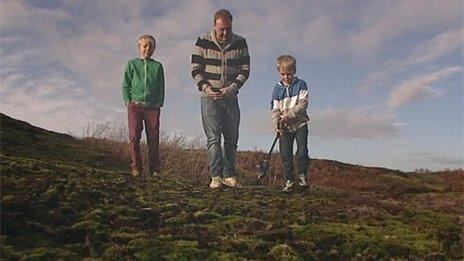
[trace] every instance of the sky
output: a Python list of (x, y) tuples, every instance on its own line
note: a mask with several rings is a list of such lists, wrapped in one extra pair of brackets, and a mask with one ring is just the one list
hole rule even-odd
[(136, 39), (147, 32), (157, 38), (157, 47), (153, 58), (163, 63), (166, 80), (166, 96), (161, 118), (161, 129), (168, 133), (205, 140), (201, 122), (199, 93), (191, 76), (191, 52), (198, 36), (212, 28), (214, 11), (223, 8), (230, 10), (233, 16), (233, 31), (247, 39), (251, 61), (250, 77), (239, 92), (241, 114), (239, 150), (269, 151), (274, 136), (270, 114), (270, 99), (272, 90), (279, 77), (275, 65), (276, 57), (288, 53), (297, 59), (297, 77), (306, 80), (309, 90), (309, 149), (311, 158), (336, 160), (347, 163), (412, 171), (418, 168), (434, 170), (464, 168), (463, 108), (464, 92), (463, 67), (464, 43), (463, 0), (331, 0), (288, 0), (224, 1), (200, 0), (114, 1), (0, 0), (0, 111), (10, 116), (50, 130), (81, 137), (87, 124), (114, 124), (125, 127), (127, 114), (121, 96), (122, 74), (127, 61), (138, 56)]

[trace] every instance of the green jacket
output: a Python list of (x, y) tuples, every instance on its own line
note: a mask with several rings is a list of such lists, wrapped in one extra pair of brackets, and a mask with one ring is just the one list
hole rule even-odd
[(122, 87), (122, 97), (125, 103), (134, 102), (139, 102), (144, 104), (144, 105), (156, 107), (162, 107), (164, 100), (164, 71), (161, 63), (152, 59), (147, 59), (135, 58), (128, 62), (125, 69)]

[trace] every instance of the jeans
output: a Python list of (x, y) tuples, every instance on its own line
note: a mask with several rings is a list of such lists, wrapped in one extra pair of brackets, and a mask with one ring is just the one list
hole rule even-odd
[(129, 137), (129, 144), (131, 159), (131, 169), (133, 170), (142, 171), (142, 162), (140, 148), (140, 141), (143, 128), (143, 123), (145, 123), (145, 129), (148, 147), (148, 155), (149, 173), (160, 170), (159, 147), (159, 128), (160, 108), (156, 107), (150, 107), (136, 104), (132, 102), (127, 105), (128, 113)]
[(286, 180), (293, 180), (293, 148), (294, 140), (296, 140), (297, 146), (296, 156), (297, 160), (298, 173), (306, 176), (309, 166), (308, 135), (308, 128), (306, 124), (295, 132), (287, 133), (281, 135), (279, 142), (280, 151), (280, 155), (282, 159), (284, 176)]
[[(230, 99), (226, 98), (218, 99), (214, 99), (210, 97), (201, 97), (201, 110), (203, 127), (207, 140), (207, 147), (210, 170), (211, 177), (232, 177), (236, 175), (235, 170), (235, 160), (239, 133), (240, 111), (237, 99)], [(221, 147), (221, 136), (224, 136), (224, 151)]]

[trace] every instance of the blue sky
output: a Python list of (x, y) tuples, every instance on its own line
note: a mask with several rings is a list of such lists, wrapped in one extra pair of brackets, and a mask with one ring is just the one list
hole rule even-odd
[(121, 83), (124, 66), (127, 60), (137, 56), (137, 37), (146, 33), (154, 35), (158, 44), (153, 57), (164, 64), (166, 77), (166, 102), (162, 111), (161, 128), (168, 132), (182, 133), (187, 138), (203, 138), (199, 107), (199, 94), (190, 75), (190, 55), (197, 36), (211, 29), (213, 12), (221, 8), (229, 9), (234, 16), (233, 31), (247, 38), (251, 60), (251, 75), (239, 94), (242, 117), (238, 149), (267, 151), (273, 139), (269, 108), (271, 91), (279, 76), (275, 68), (275, 59), (282, 54), (291, 54), (297, 58), (297, 75), (308, 83), (310, 94), (310, 153), (312, 158), (330, 159), (355, 164), (393, 168), (407, 171), (419, 168), (439, 169), (464, 167), (463, 114), (463, 45), (464, 41), (463, 2), (456, 0), (399, 0), (371, 1), (353, 0), (321, 1), (317, 0), (257, 1), (160, 0), (156, 1), (15, 1), (1, 0), (0, 5), (0, 43), (1, 51), (0, 111), (14, 117), (48, 129), (80, 136), (88, 123), (126, 124), (126, 112), (121, 99)]

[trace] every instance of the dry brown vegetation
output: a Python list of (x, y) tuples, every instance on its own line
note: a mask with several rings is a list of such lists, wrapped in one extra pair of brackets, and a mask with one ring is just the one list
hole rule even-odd
[[(388, 192), (394, 197), (407, 193), (415, 193), (439, 191), (449, 191), (462, 192), (464, 188), (464, 171), (460, 170), (419, 173), (407, 173), (392, 169), (373, 167), (366, 167), (329, 160), (312, 159), (308, 175), (311, 183), (315, 185), (365, 191), (381, 191)], [(204, 147), (205, 142), (199, 139), (187, 140), (182, 134), (162, 132), (160, 136), (160, 154), (164, 176), (175, 176), (206, 184), (209, 180), (209, 169), (206, 151)], [(127, 128), (107, 123), (105, 124), (88, 124), (83, 133), (82, 143), (84, 147), (93, 149), (98, 148), (108, 152), (114, 160), (129, 165), (129, 157), (127, 141)], [(266, 156), (265, 152), (255, 151), (238, 151), (236, 163), (240, 179), (248, 183), (256, 182), (255, 178), (258, 174), (257, 166)], [(283, 177), (281, 172), (282, 166), (278, 153), (273, 153), (269, 162), (269, 171), (262, 184), (274, 187), (280, 187), (283, 183)], [(146, 159), (146, 144), (142, 142), (142, 151)], [(437, 182), (437, 186), (429, 185)]]

